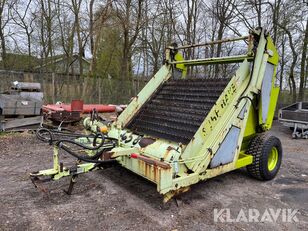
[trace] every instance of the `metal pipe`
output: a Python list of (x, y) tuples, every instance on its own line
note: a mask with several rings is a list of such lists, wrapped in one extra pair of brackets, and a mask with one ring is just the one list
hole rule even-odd
[(218, 57), (203, 59), (188, 60), (174, 61), (169, 63), (172, 64), (183, 64), (192, 66), (193, 65), (204, 65), (215, 64), (232, 63), (236, 63), (244, 61), (246, 58), (247, 60), (251, 60), (255, 57), (254, 56), (248, 55), (239, 55), (237, 56)]
[(193, 48), (202, 46), (206, 46), (222, 43), (230, 42), (235, 41), (246, 40), (250, 37), (248, 35), (246, 36), (239, 37), (233, 38), (229, 38), (220, 40), (212, 41), (204, 43), (198, 44), (185, 45), (175, 48), (178, 49), (182, 49)]

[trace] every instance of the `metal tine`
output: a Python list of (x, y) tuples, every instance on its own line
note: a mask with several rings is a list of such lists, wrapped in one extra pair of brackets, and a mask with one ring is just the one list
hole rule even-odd
[(156, 92), (148, 102), (143, 106), (139, 112), (133, 119), (127, 127), (132, 130), (137, 132), (186, 144), (190, 141), (206, 116), (216, 102), (218, 98), (230, 80), (225, 78), (215, 79), (200, 79), (180, 79), (176, 80), (172, 79), (168, 81), (162, 86)]

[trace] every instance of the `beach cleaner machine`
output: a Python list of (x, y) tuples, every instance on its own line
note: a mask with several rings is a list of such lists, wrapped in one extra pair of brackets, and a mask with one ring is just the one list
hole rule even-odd
[[(87, 172), (119, 165), (139, 175), (156, 184), (158, 193), (162, 194), (165, 202), (180, 193), (187, 191), (190, 186), (204, 180), (244, 167), (251, 176), (260, 180), (272, 180), (279, 170), (282, 159), (282, 148), (280, 140), (268, 132), (271, 128), (279, 92), (279, 88), (275, 87), (276, 72), (279, 56), (270, 36), (263, 28), (257, 28), (245, 36), (198, 44), (179, 46), (174, 45), (166, 48), (164, 65), (160, 69), (148, 82), (138, 95), (134, 97), (123, 112), (112, 122), (101, 121), (95, 114), (84, 120), (84, 126), (89, 132), (81, 134), (49, 130), (44, 128), (39, 129), (37, 133), (38, 138), (53, 145), (53, 168), (30, 173), (31, 179), (36, 186), (42, 181), (55, 180), (70, 176), (71, 182), (67, 192), (70, 193), (78, 175)], [(187, 60), (183, 58), (182, 52), (197, 47), (213, 46), (219, 44), (231, 42), (235, 43), (243, 39), (247, 45), (247, 51), (244, 55)], [(238, 68), (232, 76), (226, 73), (213, 77), (207, 77), (207, 72), (201, 77), (190, 78), (187, 70), (192, 66), (223, 65), (226, 64), (238, 64)], [(76, 164), (69, 167), (64, 165), (59, 155), (59, 151), (64, 154), (69, 154), (77, 159)]]

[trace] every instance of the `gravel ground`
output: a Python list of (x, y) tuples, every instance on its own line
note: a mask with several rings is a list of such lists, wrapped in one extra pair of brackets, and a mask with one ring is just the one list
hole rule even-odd
[[(68, 187), (69, 179), (46, 183), (50, 194), (45, 194), (35, 189), (28, 177), (29, 172), (41, 169), (50, 168), (52, 163), (52, 148), (36, 139), (34, 135), (25, 133), (0, 135), (0, 230), (91, 230), (95, 229), (104, 230), (262, 230), (308, 230), (308, 140), (293, 140), (289, 129), (275, 123), (272, 132), (281, 139), (284, 151), (283, 161), (280, 172), (274, 180), (267, 182), (261, 182), (248, 177), (245, 169), (241, 169), (192, 186), (191, 190), (178, 198), (166, 204), (162, 204), (162, 198), (156, 191), (155, 185), (136, 175), (120, 167), (113, 168), (89, 173), (79, 176), (72, 195), (68, 196), (62, 191)], [(257, 209), (262, 214), (267, 209), (298, 209), (296, 216), (300, 222), (283, 222), (281, 217), (275, 222), (223, 222), (224, 219), (214, 222), (214, 209), (226, 209), (230, 209), (232, 219), (236, 218), (241, 208), (248, 217), (248, 209)]]

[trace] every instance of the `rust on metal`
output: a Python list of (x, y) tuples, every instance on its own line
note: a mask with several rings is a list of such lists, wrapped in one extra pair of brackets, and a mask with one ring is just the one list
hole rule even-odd
[(163, 160), (165, 160), (168, 156), (169, 155), (171, 150), (175, 150), (176, 149), (171, 146), (168, 146), (166, 151), (163, 157)]
[(158, 161), (154, 159), (147, 157), (143, 155), (135, 155), (134, 159), (135, 158), (139, 160), (141, 160), (146, 163), (150, 165), (151, 165), (163, 168), (164, 169), (169, 169), (172, 167), (169, 164), (162, 161)]
[(141, 173), (143, 175), (148, 179), (156, 183), (157, 184), (159, 184), (160, 180), (161, 172), (161, 168), (158, 167), (147, 163), (142, 160), (138, 160), (138, 164), (139, 170)]
[(51, 178), (46, 179), (42, 180), (39, 177), (35, 176), (31, 176), (30, 178), (32, 183), (33, 183), (34, 186), (44, 193), (48, 194), (48, 190), (42, 183), (46, 182), (51, 180)]
[(106, 151), (108, 152), (103, 152), (100, 159), (103, 160), (109, 160), (113, 158), (111, 158), (114, 153), (115, 152)]
[(71, 112), (65, 111), (59, 111), (51, 113), (50, 118), (53, 121), (57, 122), (72, 123), (77, 122), (81, 120), (80, 112), (75, 111)]
[(142, 138), (141, 140), (140, 138), (139, 144), (141, 148), (143, 148), (149, 145), (154, 143), (156, 140), (157, 139), (151, 138)]
[(223, 43), (235, 41), (245, 40), (249, 39), (249, 36), (241, 36), (243, 37), (229, 38), (220, 40), (212, 41), (204, 43), (198, 44), (190, 44), (178, 47), (175, 49), (183, 49), (199, 47), (203, 46), (207, 46)]
[(164, 199), (163, 202), (166, 203), (172, 198), (173, 198), (173, 197), (186, 192), (190, 190), (190, 189), (189, 185), (188, 187), (182, 187), (176, 190), (173, 190), (169, 192), (164, 195)]

